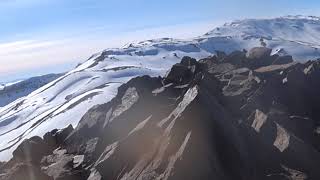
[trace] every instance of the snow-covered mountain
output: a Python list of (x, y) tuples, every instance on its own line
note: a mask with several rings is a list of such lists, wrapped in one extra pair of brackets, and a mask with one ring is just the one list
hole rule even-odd
[(173, 65), (166, 77), (153, 77), (145, 76), (134, 78), (119, 87), (117, 95), (110, 102), (91, 108), (81, 119), (77, 127), (68, 126), (67, 128), (46, 133), (42, 138), (36, 136), (22, 142), (13, 153), (13, 158), (5, 163), (0, 163), (0, 180), (100, 180), (104, 179), (139, 180), (209, 180), (213, 179), (224, 180), (244, 179), (249, 180), (320, 180), (319, 164), (320, 160), (320, 98), (319, 94), (320, 84), (320, 61), (309, 61), (305, 63), (297, 63), (287, 59), (288, 56), (270, 56), (270, 49), (260, 47), (251, 49), (248, 58), (244, 52), (238, 51), (231, 54), (211, 57), (198, 60), (185, 56), (180, 63)]
[(47, 132), (57, 128), (63, 128), (71, 124), (75, 127), (84, 114), (91, 108), (96, 105), (105, 103), (111, 100), (116, 94), (119, 86), (134, 77), (143, 75), (158, 76), (164, 75), (171, 66), (176, 63), (181, 61), (182, 57), (189, 56), (198, 59), (214, 55), (218, 51), (231, 52), (235, 50), (249, 49), (256, 46), (265, 45), (273, 49), (273, 54), (288, 54), (293, 55), (294, 59), (298, 61), (304, 61), (320, 57), (320, 52), (318, 48), (320, 45), (319, 37), (320, 33), (320, 18), (312, 17), (291, 16), (273, 19), (250, 19), (229, 23), (206, 34), (192, 39), (184, 40), (179, 40), (167, 38), (152, 40), (129, 44), (122, 48), (108, 49), (94, 55), (73, 70), (64, 75), (27, 96), (19, 99), (0, 109), (0, 161), (11, 159), (13, 150), (25, 139), (36, 135), (41, 136)]
[(320, 18), (312, 16), (288, 16), (272, 19), (247, 19), (225, 24), (224, 26), (216, 28), (205, 35), (213, 43), (209, 43), (218, 49), (223, 51), (223, 47), (217, 46), (214, 41), (219, 38), (228, 38), (231, 45), (228, 50), (233, 50), (241, 48), (247, 49), (253, 46), (257, 46), (262, 44), (258, 41), (262, 39), (267, 46), (268, 47), (273, 49), (273, 53), (286, 53), (290, 54), (298, 61), (305, 61), (311, 59), (318, 58), (320, 54), (319, 48), (320, 46)]
[(63, 75), (64, 74), (49, 74), (47, 75), (39, 76), (30, 78), (25, 80), (21, 80), (8, 83), (4, 83), (0, 85), (0, 107), (2, 107), (16, 100), (17, 99), (27, 95), (39, 88), (52, 81)]

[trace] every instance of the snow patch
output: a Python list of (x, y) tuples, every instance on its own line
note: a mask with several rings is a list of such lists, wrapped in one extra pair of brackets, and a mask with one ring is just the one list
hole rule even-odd
[(183, 143), (182, 144), (179, 149), (176, 153), (176, 154), (169, 158), (169, 162), (166, 169), (163, 174), (162, 174), (156, 179), (163, 180), (161, 179), (167, 180), (172, 174), (172, 172), (174, 168), (174, 166), (177, 161), (182, 159), (182, 156), (189, 140), (191, 136), (191, 130), (186, 136)]
[(152, 115), (149, 116), (149, 117), (140, 123), (130, 132), (128, 136), (129, 136), (135, 132), (136, 132), (144, 128), (144, 127), (147, 123), (152, 117)]
[(276, 123), (277, 129), (277, 136), (273, 144), (280, 152), (284, 152), (289, 146), (290, 140), (290, 134), (280, 125)]
[(113, 112), (112, 116), (114, 117), (110, 119), (110, 121), (111, 123), (115, 116), (116, 117), (117, 117), (129, 109), (138, 101), (139, 97), (138, 93), (135, 87), (131, 87), (127, 89), (123, 97), (122, 98), (122, 103), (119, 105), (117, 107)]
[(251, 127), (255, 129), (255, 131), (259, 133), (261, 128), (264, 124), (266, 121), (268, 117), (268, 116), (261, 111), (257, 109), (255, 113), (255, 118), (251, 126)]
[(163, 127), (165, 123), (171, 119), (172, 117), (174, 118), (170, 125), (168, 127), (169, 131), (171, 129), (174, 124), (174, 122), (181, 114), (191, 102), (195, 99), (198, 94), (198, 90), (199, 90), (198, 86), (194, 86), (194, 87), (189, 89), (184, 96), (183, 99), (173, 111), (169, 116), (158, 123), (158, 126)]

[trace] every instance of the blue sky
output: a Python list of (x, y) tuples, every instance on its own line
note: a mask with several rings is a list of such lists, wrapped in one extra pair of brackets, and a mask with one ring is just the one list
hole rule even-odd
[(30, 0), (0, 0), (0, 82), (4, 82), (50, 72), (56, 72), (68, 70), (78, 63), (83, 61), (93, 53), (111, 47), (119, 47), (129, 42), (146, 39), (163, 37), (186, 38), (202, 34), (217, 26), (234, 19), (271, 17), (300, 14), (309, 15), (319, 15), (320, 1), (314, 0), (270, 0), (266, 1), (256, 0), (165, 0), (158, 1), (144, 0)]

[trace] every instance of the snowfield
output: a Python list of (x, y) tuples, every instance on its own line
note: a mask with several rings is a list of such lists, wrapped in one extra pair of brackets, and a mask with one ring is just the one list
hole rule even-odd
[(273, 19), (259, 19), (261, 20), (250, 19), (228, 23), (221, 27), (217, 28), (202, 36), (187, 40), (179, 40), (168, 38), (149, 40), (138, 43), (129, 44), (124, 48), (108, 49), (94, 55), (85, 62), (80, 65), (73, 70), (26, 96), (19, 99), (5, 106), (0, 109), (0, 161), (5, 161), (10, 159), (15, 148), (25, 139), (34, 136), (43, 136), (45, 133), (54, 129), (61, 129), (71, 124), (75, 127), (84, 114), (91, 108), (96, 105), (105, 103), (109, 101), (116, 95), (118, 87), (132, 78), (138, 76), (146, 75), (155, 76), (163, 76), (172, 65), (179, 62), (184, 56), (188, 56), (198, 59), (214, 55), (218, 51), (223, 51), (229, 53), (235, 50), (249, 49), (256, 46), (261, 46), (261, 38), (268, 47), (273, 49), (273, 54), (291, 54), (296, 61), (305, 61), (320, 57), (320, 22), (319, 18), (313, 17), (291, 16)]
[(46, 84), (54, 80), (63, 75), (64, 74), (50, 74), (41, 76), (35, 77), (33, 77), (29, 79), (16, 81), (7, 83), (4, 83), (0, 85), (0, 108), (14, 101), (19, 98), (27, 95), (41, 87)]

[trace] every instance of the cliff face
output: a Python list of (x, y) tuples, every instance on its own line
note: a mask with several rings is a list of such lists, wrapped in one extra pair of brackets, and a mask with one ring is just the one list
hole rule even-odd
[[(88, 111), (74, 130), (71, 126), (64, 130), (47, 133), (43, 139), (35, 137), (22, 143), (16, 151), (12, 160), (2, 166), (0, 173), (0, 179), (17, 179), (23, 171), (33, 175), (28, 179), (87, 179), (91, 180), (102, 179), (215, 179), (226, 180), (241, 179), (245, 180), (268, 179), (287, 179), (291, 180), (320, 179), (318, 168), (320, 164), (320, 96), (318, 95), (320, 87), (320, 62), (312, 61), (302, 64), (293, 62), (289, 56), (271, 56), (267, 48), (256, 48), (247, 53), (238, 51), (227, 55), (220, 53), (216, 56), (197, 61), (186, 56), (179, 64), (174, 65), (164, 78), (152, 78), (148, 76), (134, 78), (119, 88), (117, 96), (109, 103), (96, 106)], [(28, 170), (24, 171), (25, 166)]]

